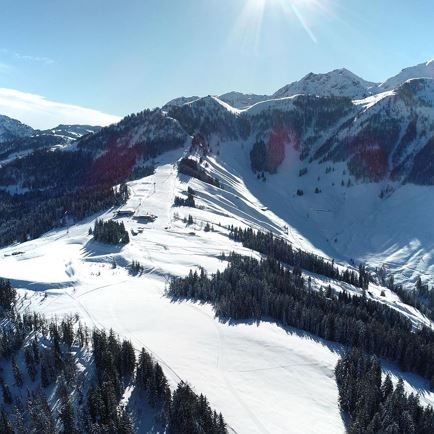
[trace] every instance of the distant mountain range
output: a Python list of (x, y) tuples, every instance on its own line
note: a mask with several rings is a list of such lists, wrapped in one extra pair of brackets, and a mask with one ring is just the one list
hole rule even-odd
[[(169, 117), (177, 120), (190, 135), (199, 132), (209, 137), (216, 137), (220, 140), (238, 140), (248, 142), (251, 147), (256, 140), (265, 141), (267, 153), (283, 153), (284, 144), (290, 143), (299, 150), (301, 159), (308, 163), (314, 161), (346, 161), (350, 171), (356, 178), (368, 181), (389, 180), (425, 184), (434, 184), (434, 174), (431, 162), (434, 155), (434, 112), (433, 108), (434, 70), (434, 60), (405, 69), (395, 76), (381, 83), (368, 82), (345, 69), (335, 70), (325, 74), (309, 74), (300, 80), (283, 87), (272, 96), (256, 95), (246, 95), (234, 92), (216, 97), (197, 97), (176, 99), (164, 107)], [(265, 169), (275, 171), (281, 158), (274, 157), (275, 163)], [(270, 155), (263, 160), (273, 159)]]
[(54, 128), (46, 130), (35, 130), (29, 126), (24, 124), (19, 121), (0, 114), (0, 162), (5, 159), (14, 154), (20, 154), (38, 149), (49, 148), (59, 146), (65, 146), (82, 137), (88, 134), (92, 134), (100, 130), (102, 127), (86, 125), (60, 125)]
[[(219, 99), (237, 109), (245, 109), (259, 102), (268, 100), (288, 97), (300, 94), (322, 96), (339, 96), (348, 97), (352, 99), (362, 99), (388, 90), (392, 90), (398, 87), (408, 80), (415, 78), (434, 78), (434, 60), (404, 69), (398, 74), (382, 83), (368, 82), (345, 68), (333, 70), (327, 73), (310, 73), (298, 81), (293, 82), (276, 91), (273, 95), (266, 95), (246, 94), (234, 91), (218, 96)], [(177, 106), (197, 100), (199, 96), (177, 98), (166, 104), (163, 108)]]
[(218, 96), (194, 97), (181, 97), (168, 102), (162, 109), (146, 110), (136, 115), (127, 116), (119, 123), (103, 128), (87, 126), (61, 125), (48, 131), (36, 131), (18, 121), (2, 116), (0, 120), (0, 151), (3, 157), (22, 151), (68, 145), (77, 140), (77, 148), (96, 153), (110, 149), (110, 154), (117, 153), (119, 158), (134, 155), (134, 161), (183, 145), (195, 134), (201, 134), (210, 142), (235, 141), (252, 148), (262, 142), (263, 163), (256, 167), (274, 173), (284, 159), (286, 145), (291, 145), (299, 152), (301, 160), (308, 164), (313, 161), (346, 162), (350, 173), (357, 179), (371, 182), (387, 179), (394, 181), (434, 184), (434, 172), (431, 162), (434, 156), (434, 60), (404, 70), (380, 84), (364, 80), (346, 69), (339, 69), (323, 74), (309, 74), (300, 80), (283, 87), (272, 95), (249, 95), (233, 92)]

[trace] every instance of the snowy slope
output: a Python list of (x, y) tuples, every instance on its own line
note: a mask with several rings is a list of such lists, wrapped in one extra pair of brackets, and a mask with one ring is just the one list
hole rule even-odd
[[(288, 96), (259, 102), (246, 109), (238, 109), (221, 98), (210, 96), (174, 104), (165, 111), (156, 110), (139, 113), (82, 140), (78, 146), (102, 155), (110, 148), (118, 158), (134, 147), (152, 144), (158, 149), (172, 142), (179, 148), (157, 157), (155, 174), (129, 183), (131, 197), (123, 209), (133, 211), (136, 216), (157, 215), (155, 222), (145, 224), (133, 217), (119, 218), (130, 233), (131, 242), (123, 248), (97, 244), (87, 233), (96, 218), (117, 218), (115, 208), (66, 229), (52, 231), (39, 239), (0, 250), (0, 277), (8, 278), (25, 294), (28, 307), (52, 315), (77, 312), (92, 326), (111, 328), (132, 340), (137, 349), (145, 345), (162, 364), (173, 385), (181, 378), (209, 397), (212, 406), (223, 413), (230, 426), (238, 433), (339, 433), (345, 431), (337, 402), (337, 391), (333, 371), (341, 348), (296, 330), (282, 328), (273, 323), (224, 323), (215, 318), (210, 306), (188, 302), (176, 303), (165, 297), (170, 276), (184, 276), (193, 268), (202, 267), (211, 273), (226, 267), (220, 256), (234, 251), (246, 255), (259, 255), (228, 239), (227, 225), (244, 226), (273, 232), (298, 247), (336, 260), (339, 266), (366, 261), (371, 271), (383, 266), (394, 273), (396, 282), (414, 282), (419, 275), (432, 283), (434, 268), (434, 235), (431, 222), (434, 200), (433, 187), (393, 181), (389, 177), (372, 182), (355, 179), (348, 170), (347, 162), (331, 158), (301, 158), (301, 151), (317, 152), (325, 142), (330, 142), (327, 152), (337, 151), (347, 137), (367, 137), (360, 133), (373, 126), (382, 131), (384, 120), (398, 120), (400, 144), (415, 112), (417, 137), (408, 136), (402, 151), (391, 145), (390, 158), (399, 165), (425, 150), (432, 129), (433, 85), (432, 79), (413, 79), (392, 90), (371, 96), (373, 85), (341, 69), (325, 76), (312, 76), (299, 83), (296, 93), (309, 93), (313, 96)], [(284, 158), (275, 175), (266, 174), (266, 181), (260, 180), (250, 167), (251, 144), (259, 138), (267, 138), (280, 127), (284, 134)], [(207, 170), (222, 183), (223, 189), (178, 174), (177, 163), (187, 152), (193, 134), (204, 133), (214, 154), (206, 159)], [(370, 284), (369, 297), (406, 315), (416, 327), (433, 324), (415, 309), (402, 303), (397, 296), (381, 286)], [(405, 376), (407, 389), (422, 392), (422, 403), (434, 403), (434, 395), (426, 391), (426, 383), (414, 376)], [(313, 289), (330, 284), (337, 291), (345, 290), (358, 294), (360, 289), (311, 274)], [(186, 196), (188, 187), (194, 189), (198, 208), (173, 207), (174, 196)], [(145, 269), (141, 275), (129, 274), (131, 261), (139, 261)], [(371, 133), (365, 147), (379, 148), (378, 138)], [(357, 99), (316, 97), (331, 92)], [(190, 213), (196, 222), (189, 226), (185, 221)], [(306, 122), (306, 113), (310, 107), (315, 114)], [(214, 231), (204, 231), (205, 223), (213, 225)], [(396, 375), (403, 376), (392, 366), (386, 365)]]
[[(173, 303), (163, 296), (168, 274), (185, 275), (191, 267), (203, 266), (211, 272), (225, 266), (217, 257), (234, 249), (245, 254), (250, 253), (220, 233), (223, 229), (207, 233), (200, 229), (203, 221), (190, 228), (175, 217), (195, 210), (195, 217), (224, 225), (239, 220), (230, 211), (236, 199), (229, 192), (217, 203), (210, 203), (210, 207), (222, 209), (220, 213), (205, 210), (171, 209), (174, 192), (186, 191), (184, 179), (179, 179), (172, 163), (161, 165), (154, 176), (131, 184), (133, 195), (127, 206), (142, 214), (150, 210), (158, 216), (156, 222), (147, 226), (125, 219), (128, 229), (142, 230), (122, 251), (94, 243), (86, 233), (91, 222), (71, 228), (70, 232), (58, 231), (18, 247), (24, 254), (2, 257), (0, 274), (12, 279), (18, 287), (37, 290), (27, 294), (32, 307), (49, 314), (60, 315), (68, 311), (79, 312), (91, 325), (112, 327), (122, 335), (130, 337), (138, 347), (146, 344), (161, 363), (174, 382), (182, 378), (205, 393), (216, 408), (224, 413), (228, 422), (238, 433), (344, 432), (337, 404), (337, 392), (333, 376), (333, 368), (338, 356), (332, 348), (295, 333), (289, 333), (272, 324), (263, 323), (259, 326), (246, 324), (233, 325), (218, 323), (209, 307), (185, 303)], [(145, 266), (146, 275), (133, 278), (124, 267), (134, 258)], [(318, 419), (311, 432), (306, 425), (310, 404), (316, 407)], [(212, 191), (195, 181), (191, 185), (198, 190), (205, 203)], [(48, 288), (46, 299), (37, 291)], [(12, 248), (2, 252), (2, 256), (16, 250)], [(246, 207), (252, 206), (245, 192)], [(293, 409), (288, 411), (288, 402), (294, 402)], [(111, 268), (114, 260), (118, 265), (116, 269)]]
[[(431, 214), (434, 202), (434, 192), (431, 186), (401, 185), (393, 182), (365, 183), (355, 180), (349, 173), (345, 163), (310, 163), (300, 160), (298, 152), (288, 145), (286, 151), (286, 158), (276, 174), (268, 177), (265, 183), (246, 169), (249, 159), (250, 149), (244, 146), (243, 150), (231, 143), (220, 146), (220, 154), (228, 171), (241, 174), (246, 187), (255, 198), (277, 216), (282, 225), (287, 222), (290, 228), (289, 236), (291, 241), (306, 249), (316, 248), (331, 257), (347, 262), (353, 259), (358, 262), (366, 262), (372, 270), (383, 265), (395, 274), (397, 281), (409, 283), (416, 281), (418, 275), (433, 283), (434, 261), (434, 234), (431, 228)], [(307, 175), (299, 177), (299, 171), (308, 167)], [(303, 190), (304, 194), (301, 198), (295, 194), (298, 189)], [(322, 191), (318, 194), (314, 193), (316, 186)], [(380, 196), (382, 191), (387, 192), (382, 199)]]
[(0, 114), (0, 143), (24, 137), (29, 136), (33, 133), (33, 129), (17, 120), (8, 117)]
[[(160, 157), (155, 175), (130, 183), (131, 197), (124, 208), (134, 211), (136, 216), (151, 213), (158, 217), (154, 223), (143, 224), (131, 217), (121, 219), (130, 233), (131, 243), (122, 248), (95, 243), (88, 234), (94, 218), (66, 229), (51, 232), (39, 239), (0, 250), (0, 276), (8, 278), (27, 296), (28, 307), (54, 316), (77, 311), (90, 325), (114, 329), (122, 336), (130, 338), (138, 348), (145, 345), (162, 364), (173, 385), (181, 378), (209, 397), (212, 406), (223, 413), (230, 426), (238, 433), (340, 433), (345, 431), (337, 403), (337, 391), (333, 370), (339, 356), (339, 348), (309, 335), (290, 329), (286, 330), (272, 323), (223, 323), (217, 320), (209, 306), (188, 302), (176, 303), (163, 296), (171, 275), (185, 276), (191, 268), (203, 267), (210, 273), (227, 266), (220, 259), (221, 253), (237, 252), (248, 255), (259, 256), (228, 239), (225, 226), (232, 224), (273, 231), (296, 245), (325, 255), (304, 236), (312, 217), (296, 213), (301, 204), (287, 194), (285, 198), (275, 194), (280, 183), (294, 182), (290, 171), (264, 183), (256, 179), (245, 164), (245, 151), (239, 144), (227, 143), (220, 146), (222, 158), (208, 158), (209, 170), (223, 182), (224, 190), (177, 173), (176, 163), (184, 151), (173, 151)], [(417, 325), (428, 321), (415, 310), (403, 305), (389, 290), (383, 298), (378, 287), (372, 285), (371, 292), (373, 298), (405, 313)], [(195, 190), (199, 208), (172, 208), (174, 195), (185, 195), (188, 186)], [(127, 269), (133, 260), (139, 261), (146, 271), (140, 276), (132, 276)], [(407, 388), (427, 386), (418, 378), (409, 378)], [(327, 284), (319, 276), (313, 276), (313, 287)], [(190, 227), (183, 220), (190, 213), (196, 222)], [(434, 402), (434, 397), (426, 392), (422, 402)], [(207, 233), (202, 229), (208, 221), (215, 230)], [(116, 210), (108, 210), (101, 218), (113, 217)], [(292, 223), (287, 234), (284, 226), (286, 222)], [(358, 289), (347, 285), (346, 289), (358, 293)], [(289, 157), (284, 164), (292, 164)]]
[[(262, 95), (250, 94), (246, 94), (239, 92), (233, 91), (221, 95), (216, 98), (224, 102), (234, 108), (239, 109), (244, 109), (249, 107), (257, 103), (271, 98), (270, 96)], [(164, 110), (168, 110), (174, 107), (178, 107), (195, 101), (201, 99), (200, 97), (196, 96), (190, 97), (179, 97), (172, 100), (165, 104), (162, 108)]]
[(402, 71), (395, 76), (386, 80), (378, 86), (378, 91), (385, 91), (394, 89), (398, 87), (405, 82), (411, 79), (418, 78), (434, 78), (434, 59), (424, 63), (414, 66), (403, 69)]
[(98, 126), (84, 125), (70, 125), (60, 124), (54, 128), (40, 132), (43, 134), (51, 134), (62, 137), (75, 140), (83, 136), (97, 132), (102, 128)]
[(245, 109), (259, 102), (264, 101), (270, 99), (270, 96), (265, 95), (247, 94), (233, 91), (219, 96), (219, 99), (225, 102), (231, 106), (238, 109)]
[(321, 74), (309, 73), (299, 81), (293, 82), (278, 90), (272, 97), (279, 98), (291, 96), (299, 94), (307, 94), (321, 96), (327, 96), (331, 95), (348, 97), (352, 99), (359, 99), (369, 96), (376, 84), (371, 82), (366, 81), (344, 68)]
[(188, 103), (196, 100), (200, 98), (201, 97), (195, 96), (191, 96), (193, 97), (179, 97), (172, 100), (166, 103), (162, 108), (163, 110), (167, 110), (173, 107), (178, 107)]

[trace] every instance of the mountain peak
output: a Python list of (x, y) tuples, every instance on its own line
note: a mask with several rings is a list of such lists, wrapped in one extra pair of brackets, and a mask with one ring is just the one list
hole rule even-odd
[(164, 109), (162, 110), (167, 110), (173, 107), (178, 107), (196, 100), (200, 99), (200, 97), (198, 96), (193, 96), (189, 97), (180, 97), (173, 99), (165, 104), (162, 108)]
[(386, 90), (390, 90), (398, 87), (407, 81), (412, 79), (421, 78), (434, 78), (434, 59), (433, 59), (426, 62), (413, 66), (405, 68), (398, 74), (393, 77), (388, 79), (382, 83), (379, 87), (382, 91)]
[(21, 122), (17, 120), (4, 115), (0, 115), (0, 143), (22, 137), (30, 136), (34, 131), (30, 126), (26, 125)]
[(298, 94), (308, 94), (320, 96), (344, 96), (353, 99), (359, 99), (371, 95), (370, 89), (376, 85), (374, 83), (364, 80), (344, 67), (340, 69), (336, 69), (326, 73), (313, 73), (311, 72), (298, 81), (291, 83), (277, 91), (273, 96), (275, 98), (289, 97)]
[(224, 102), (237, 109), (245, 109), (252, 106), (257, 103), (269, 99), (270, 97), (266, 95), (248, 94), (240, 93), (242, 92), (233, 91), (219, 96), (219, 99)]

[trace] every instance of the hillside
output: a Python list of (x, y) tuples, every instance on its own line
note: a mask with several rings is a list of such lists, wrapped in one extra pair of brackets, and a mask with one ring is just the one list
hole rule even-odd
[[(3, 238), (6, 242), (37, 236), (54, 226), (65, 224), (63, 214), (67, 211), (72, 219), (81, 218), (116, 201), (106, 189), (108, 183), (112, 185), (141, 176), (152, 170), (152, 160), (166, 150), (187, 148), (193, 135), (216, 155), (216, 162), (242, 181), (256, 198), (280, 218), (280, 226), (288, 225), (298, 231), (316, 248), (339, 260), (367, 262), (372, 269), (386, 267), (398, 280), (415, 282), (418, 276), (430, 281), (433, 264), (431, 237), (428, 228), (430, 186), (434, 181), (431, 162), (434, 119), (432, 110), (434, 90), (433, 80), (429, 78), (413, 78), (393, 90), (355, 100), (340, 96), (301, 95), (261, 101), (245, 109), (236, 109), (215, 96), (182, 101), (164, 110), (149, 110), (127, 117), (118, 124), (98, 130), (74, 143), (61, 132), (66, 130), (65, 125), (53, 130), (56, 134), (42, 134), (23, 139), (33, 149), (40, 147), (52, 149), (69, 143), (64, 152), (31, 155), (18, 161), (13, 160), (15, 153), (3, 161), (0, 176), (1, 189), (9, 193), (28, 192), (28, 195), (3, 196), (4, 209)], [(55, 209), (53, 200), (70, 201), (67, 194), (84, 187), (85, 195), (74, 213), (69, 207)], [(342, 86), (352, 74), (335, 71), (329, 75), (337, 80), (343, 73)], [(96, 195), (89, 187), (101, 189), (97, 200), (89, 207), (88, 195)], [(22, 215), (20, 208), (37, 212), (35, 220)], [(45, 189), (41, 205), (44, 211), (34, 205), (41, 197), (41, 188)], [(32, 221), (45, 222), (36, 230), (30, 227)], [(48, 188), (48, 180), (56, 179), (57, 189)], [(67, 165), (71, 168), (69, 173), (58, 169)], [(410, 75), (417, 75), (420, 68), (414, 67)], [(400, 238), (396, 239), (395, 228), (400, 228)], [(81, 133), (91, 131), (86, 127), (81, 127)], [(49, 217), (39, 218), (49, 210)], [(19, 139), (14, 145), (23, 148)], [(268, 181), (257, 182), (257, 176)], [(294, 195), (300, 189), (304, 196)], [(17, 236), (15, 228), (22, 226)], [(26, 156), (25, 150), (17, 155)]]
[[(208, 170), (221, 181), (222, 189), (178, 173), (176, 164), (185, 152), (181, 149), (157, 158), (155, 174), (129, 183), (130, 199), (121, 209), (127, 215), (118, 217), (130, 234), (130, 243), (123, 247), (109, 246), (93, 241), (89, 231), (96, 217), (66, 229), (56, 230), (36, 240), (1, 250), (0, 275), (10, 279), (26, 298), (29, 307), (50, 316), (77, 312), (90, 327), (114, 328), (123, 338), (130, 339), (137, 348), (144, 345), (162, 366), (172, 386), (182, 378), (207, 395), (213, 407), (222, 413), (236, 432), (345, 432), (337, 404), (337, 389), (333, 377), (333, 370), (339, 356), (339, 347), (295, 329), (286, 329), (266, 320), (257, 323), (243, 322), (223, 322), (216, 319), (211, 306), (185, 302), (174, 302), (164, 296), (170, 276), (186, 276), (191, 268), (204, 267), (209, 273), (226, 268), (220, 254), (235, 251), (244, 255), (259, 257), (256, 253), (229, 239), (226, 227), (230, 225), (272, 230), (298, 247), (324, 255), (292, 225), (287, 231), (284, 220), (271, 211), (270, 181), (258, 181), (247, 166), (229, 166), (230, 161), (249, 162), (245, 156), (231, 154), (241, 149), (228, 145), (220, 148), (222, 159), (207, 158)], [(431, 324), (418, 311), (404, 304), (389, 289), (371, 284), (369, 297), (405, 314), (415, 324)], [(314, 288), (331, 284), (336, 291), (347, 290), (359, 295), (361, 289), (310, 274)], [(194, 191), (195, 207), (173, 207), (175, 196), (186, 197), (188, 186)], [(399, 373), (407, 379), (406, 389), (427, 387), (421, 379)], [(105, 219), (116, 218), (116, 207), (97, 216)], [(431, 392), (425, 391), (422, 402), (434, 402)], [(316, 424), (307, 423), (312, 410), (317, 414)], [(132, 261), (138, 261), (141, 266), (139, 272), (132, 272)], [(148, 213), (157, 216), (154, 222), (145, 223)], [(395, 367), (387, 367), (395, 375), (399, 374)], [(189, 214), (194, 222), (189, 224)], [(206, 230), (207, 222), (212, 229)]]
[(8, 117), (0, 114), (0, 143), (7, 142), (16, 139), (24, 137), (29, 136), (33, 133), (33, 129), (17, 120)]
[[(419, 394), (422, 406), (434, 405), (433, 344), (434, 298), (432, 294), (434, 263), (434, 236), (431, 230), (431, 205), (434, 201), (432, 158), (434, 134), (434, 79), (416, 76), (378, 94), (375, 83), (366, 82), (343, 69), (322, 76), (309, 76), (274, 97), (234, 94), (175, 99), (162, 109), (144, 110), (108, 127), (63, 126), (11, 141), (0, 167), (0, 278), (9, 279), (21, 298), (19, 313), (38, 312), (50, 318), (77, 314), (89, 328), (113, 330), (139, 350), (143, 347), (161, 365), (172, 392), (182, 380), (207, 397), (212, 409), (222, 413), (230, 429), (238, 433), (344, 433), (348, 428), (337, 399), (349, 391), (338, 381), (352, 376), (334, 374), (339, 359), (356, 364), (366, 356), (347, 356), (345, 350), (356, 346), (380, 358), (372, 367), (381, 382), (389, 373), (399, 392), (405, 391)], [(249, 244), (239, 236), (243, 229), (251, 229)], [(350, 401), (345, 409), (356, 420), (355, 406)]]
[(0, 115), (0, 166), (12, 161), (18, 157), (22, 157), (27, 155), (34, 151), (42, 149), (47, 149), (64, 148), (86, 135), (92, 134), (102, 129), (96, 126), (82, 125), (60, 125), (54, 128), (47, 130), (33, 130), (32, 128), (22, 124), (18, 121)]
[(404, 69), (394, 77), (388, 79), (379, 85), (378, 87), (381, 91), (385, 91), (393, 89), (401, 85), (405, 82), (412, 79), (419, 78), (434, 78), (434, 60), (427, 61), (418, 65), (409, 67)]
[(7, 282), (0, 280), (0, 298), (2, 329), (0, 333), (1, 404), (0, 431), (4, 434), (29, 431), (47, 434), (66, 433), (108, 432), (121, 434), (166, 432), (172, 434), (179, 432), (196, 432), (204, 429), (215, 434), (227, 434), (230, 429), (221, 415), (211, 409), (205, 396), (196, 394), (187, 383), (179, 382), (172, 393), (161, 366), (143, 347), (136, 352), (130, 340), (122, 339), (112, 330), (91, 329), (81, 322), (77, 315), (64, 317), (59, 321), (54, 318), (48, 319), (34, 312), (23, 312), (26, 298), (17, 297), (15, 289)]

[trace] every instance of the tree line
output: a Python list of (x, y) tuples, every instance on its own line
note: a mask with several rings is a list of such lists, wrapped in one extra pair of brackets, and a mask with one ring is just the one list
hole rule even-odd
[(185, 175), (196, 178), (204, 182), (217, 187), (221, 188), (221, 184), (219, 180), (210, 176), (200, 164), (200, 163), (191, 158), (185, 157), (179, 161), (178, 165), (178, 169), (179, 173), (185, 174)]
[(103, 243), (116, 245), (121, 244), (128, 244), (130, 240), (128, 232), (125, 228), (124, 222), (117, 222), (113, 220), (104, 221), (101, 219), (97, 219), (95, 222), (93, 232), (91, 229), (90, 234), (93, 234), (95, 240)]
[(17, 294), (15, 288), (13, 288), (10, 282), (3, 279), (0, 279), (0, 307), (4, 310), (8, 311), (12, 308), (15, 302)]
[(275, 236), (270, 232), (266, 233), (248, 228), (244, 229), (231, 226), (229, 236), (234, 241), (241, 242), (243, 246), (256, 251), (268, 257), (273, 258), (281, 262), (310, 272), (328, 277), (334, 280), (339, 280), (364, 289), (368, 289), (370, 276), (363, 264), (359, 265), (358, 275), (355, 271), (348, 269), (341, 270), (334, 264), (334, 260), (329, 261), (315, 254), (298, 249), (294, 249), (288, 242)]
[(225, 270), (208, 277), (203, 270), (199, 273), (191, 271), (186, 278), (172, 278), (168, 292), (173, 298), (190, 298), (214, 304), (217, 316), (226, 319), (245, 320), (271, 317), (284, 326), (292, 326), (311, 333), (319, 337), (351, 347), (358, 347), (365, 351), (395, 362), (401, 369), (419, 374), (434, 384), (434, 331), (424, 327), (414, 331), (410, 321), (397, 311), (383, 304), (369, 300), (364, 296), (353, 296), (345, 291), (335, 294), (331, 287), (321, 291), (310, 290), (299, 268), (289, 269), (273, 258), (258, 260), (233, 254), (228, 258), (229, 264)]
[(434, 432), (434, 415), (433, 410), (430, 406), (426, 407), (422, 406), (417, 395), (405, 393), (402, 378), (394, 385), (388, 373), (383, 380), (380, 362), (375, 356), (370, 356), (357, 349), (353, 349), (342, 356), (335, 367), (335, 374), (339, 395), (339, 402), (341, 409), (349, 416), (348, 433), (354, 434), (430, 434)]
[(384, 286), (387, 286), (389, 289), (397, 294), (403, 302), (414, 307), (434, 321), (434, 289), (429, 287), (428, 283), (423, 283), (422, 279), (419, 276), (413, 289), (404, 289), (402, 285), (395, 284), (393, 276), (390, 276), (387, 282), (383, 282)]
[[(80, 220), (104, 209), (123, 204), (128, 198), (128, 190), (123, 182), (125, 178), (120, 178), (114, 173), (106, 173), (100, 177), (95, 177), (95, 161), (90, 153), (82, 151), (72, 152), (40, 150), (27, 156), (13, 161), (0, 167), (0, 186), (10, 186), (18, 188), (18, 194), (12, 194), (6, 191), (0, 190), (0, 246), (36, 238), (54, 227), (61, 227), (71, 222)], [(121, 184), (121, 188), (113, 188), (117, 184)]]
[(0, 281), (0, 298), (2, 327), (0, 331), (0, 433), (5, 434), (19, 434), (30, 432), (52, 434), (62, 433), (67, 434), (131, 434), (136, 432), (136, 424), (141, 415), (140, 410), (134, 406), (120, 404), (128, 387), (132, 387), (140, 406), (148, 404), (153, 411), (145, 417), (155, 418), (152, 422), (169, 434), (227, 434), (227, 428), (223, 416), (212, 410), (205, 396), (196, 394), (187, 383), (180, 382), (172, 394), (162, 368), (145, 349), (141, 350), (138, 357), (130, 341), (120, 338), (112, 331), (98, 329), (90, 330), (80, 322), (77, 316), (64, 317), (61, 321), (49, 320), (36, 313), (19, 313), (16, 308), (16, 293), (8, 282)]
[(174, 206), (177, 207), (183, 206), (195, 208), (197, 206), (196, 205), (193, 193), (189, 192), (188, 193), (187, 198), (184, 198), (179, 196), (175, 196), (174, 202)]

